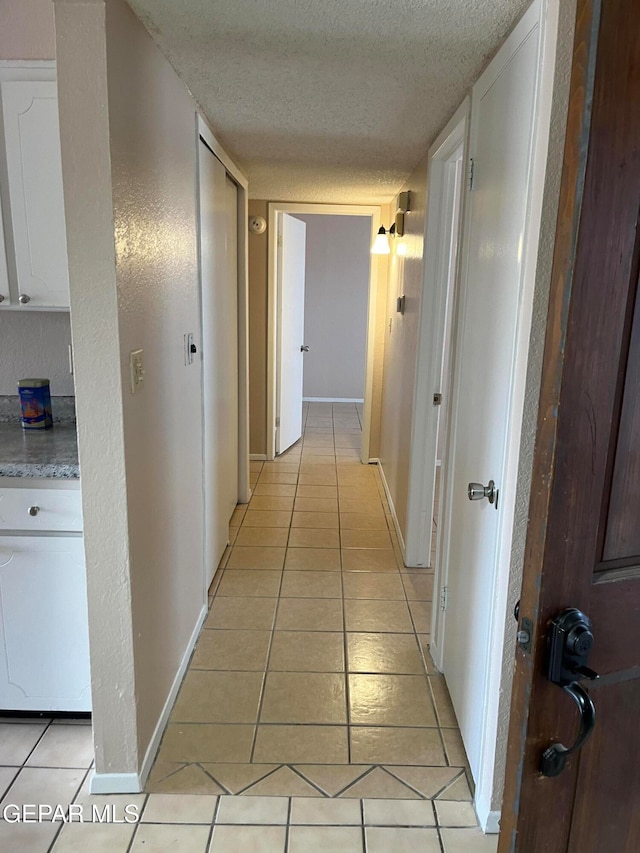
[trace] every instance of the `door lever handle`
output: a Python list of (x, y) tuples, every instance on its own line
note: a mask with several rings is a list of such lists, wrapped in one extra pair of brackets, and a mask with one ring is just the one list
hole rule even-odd
[(568, 757), (581, 749), (592, 733), (596, 719), (596, 711), (592, 700), (588, 694), (577, 682), (579, 678), (597, 679), (599, 675), (587, 666), (588, 658), (594, 643), (591, 620), (577, 608), (566, 608), (553, 619), (549, 627), (548, 646), (547, 676), (550, 681), (563, 689), (577, 705), (580, 713), (580, 729), (576, 740), (572, 746), (567, 748), (562, 743), (554, 743), (543, 752), (540, 763), (540, 771), (543, 776), (552, 777), (559, 775), (565, 768)]
[(580, 713), (580, 729), (576, 740), (572, 746), (567, 748), (562, 743), (554, 743), (544, 751), (541, 758), (540, 771), (543, 776), (552, 777), (558, 776), (565, 768), (567, 759), (581, 749), (592, 734), (595, 725), (596, 717), (595, 707), (590, 696), (579, 684), (574, 682), (561, 688), (575, 701)]

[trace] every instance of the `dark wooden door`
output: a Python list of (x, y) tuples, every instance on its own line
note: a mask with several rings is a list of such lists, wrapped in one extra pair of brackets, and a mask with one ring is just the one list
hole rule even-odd
[[(579, 0), (566, 148), (548, 322), (520, 618), (533, 620), (532, 650), (517, 649), (507, 773), (499, 852), (635, 853), (640, 850), (640, 301), (638, 289), (640, 250), (640, 2), (636, 0)], [(592, 737), (558, 777), (540, 775), (541, 753), (555, 741), (570, 746), (577, 736), (579, 715), (569, 696), (546, 679), (547, 633), (550, 620), (566, 607), (577, 607), (592, 619), (595, 641), (589, 664), (602, 677), (585, 685), (596, 708), (596, 723)]]

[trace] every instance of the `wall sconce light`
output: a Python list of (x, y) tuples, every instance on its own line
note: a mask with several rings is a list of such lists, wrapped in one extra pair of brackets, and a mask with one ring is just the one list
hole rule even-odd
[(389, 236), (394, 237), (396, 232), (395, 223), (393, 223), (388, 230), (381, 226), (376, 237), (373, 245), (371, 249), (371, 253), (380, 255), (389, 254), (391, 250), (389, 240)]
[(399, 194), (397, 204), (397, 210), (395, 220), (395, 228), (396, 234), (400, 237), (404, 235), (405, 214), (411, 210), (411, 196), (410, 191), (406, 191)]

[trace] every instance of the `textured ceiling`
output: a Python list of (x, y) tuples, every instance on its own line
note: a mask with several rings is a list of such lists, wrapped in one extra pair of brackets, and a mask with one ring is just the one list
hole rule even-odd
[(384, 203), (394, 196), (530, 0), (243, 0), (128, 0), (193, 93), (210, 120), (221, 142), (247, 173), (252, 198), (343, 203)]

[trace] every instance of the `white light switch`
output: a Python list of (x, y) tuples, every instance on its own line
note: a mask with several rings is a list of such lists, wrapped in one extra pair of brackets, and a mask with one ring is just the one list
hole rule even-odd
[(140, 389), (144, 381), (145, 373), (143, 359), (143, 349), (138, 349), (140, 350), (131, 351), (129, 360), (130, 374), (130, 381), (131, 393), (134, 394)]

